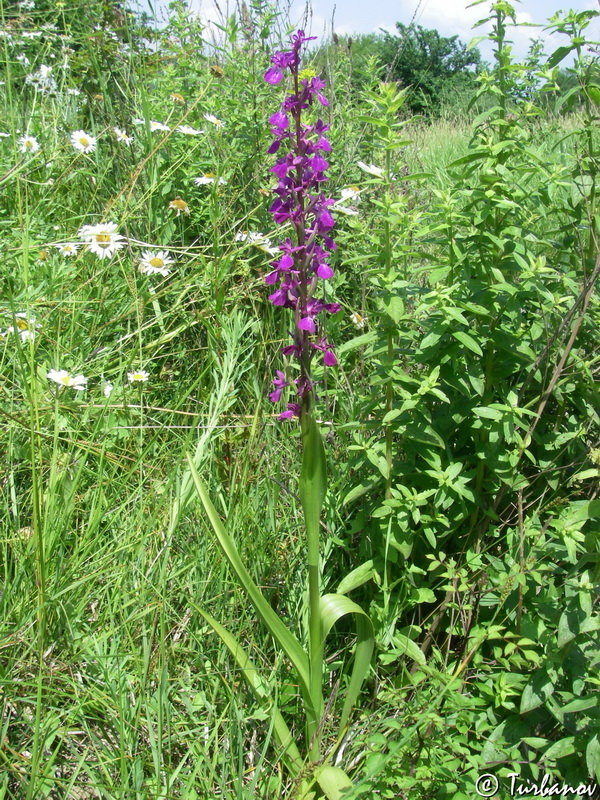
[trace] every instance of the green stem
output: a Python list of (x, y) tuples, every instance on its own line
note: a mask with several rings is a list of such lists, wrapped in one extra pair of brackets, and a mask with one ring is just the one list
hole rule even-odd
[[(387, 471), (385, 494), (386, 500), (391, 498), (393, 456), (392, 452), (393, 438), (393, 430), (392, 425), (389, 421), (386, 426), (385, 435)], [(384, 243), (385, 273), (388, 278), (392, 267), (391, 237), (389, 217), (387, 213), (384, 222)], [(387, 336), (387, 355), (390, 373), (392, 367), (394, 351), (394, 342), (391, 321), (389, 321)], [(392, 379), (387, 380), (386, 391), (386, 413), (390, 412), (393, 407), (394, 392)], [(387, 182), (388, 206), (390, 200), (389, 196), (391, 177), (391, 152), (388, 148), (385, 157), (385, 170)], [(389, 280), (388, 287), (389, 292)]]

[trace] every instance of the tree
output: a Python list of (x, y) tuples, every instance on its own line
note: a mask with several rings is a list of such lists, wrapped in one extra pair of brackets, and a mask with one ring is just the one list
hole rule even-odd
[(387, 79), (399, 81), (402, 85), (411, 87), (408, 104), (415, 113), (435, 113), (443, 103), (457, 93), (463, 95), (474, 90), (476, 74), (485, 66), (477, 48), (469, 49), (459, 40), (458, 36), (442, 37), (438, 31), (426, 29), (420, 26), (407, 26), (400, 22), (396, 23), (398, 35), (387, 33), (380, 40), (377, 48), (380, 61), (386, 67)]

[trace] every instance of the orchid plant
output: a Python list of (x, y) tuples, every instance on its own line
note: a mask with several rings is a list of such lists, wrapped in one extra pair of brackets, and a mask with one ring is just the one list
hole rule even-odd
[[(309, 124), (303, 120), (316, 101), (324, 107), (328, 104), (323, 92), (326, 82), (309, 71), (300, 71), (302, 46), (311, 39), (300, 30), (293, 36), (291, 50), (273, 54), (271, 67), (264, 73), (267, 84), (278, 85), (288, 71), (293, 89), (270, 120), (274, 139), (268, 154), (285, 152), (271, 169), (278, 181), (271, 209), (275, 222), (292, 228), (279, 247), (280, 252), (265, 280), (268, 285), (280, 284), (269, 298), (274, 305), (293, 311), (294, 325), (290, 343), (281, 350), (295, 361), (295, 373), (290, 363), (286, 371), (278, 369), (270, 399), (278, 403), (287, 388), (296, 393), (279, 417), (280, 421), (299, 417), (303, 447), (299, 489), (306, 534), (308, 602), (308, 631), (299, 639), (283, 623), (250, 576), (239, 555), (235, 542), (221, 521), (194, 466), (193, 459), (188, 455), (191, 475), (222, 550), (257, 613), (292, 664), (300, 688), (304, 712), (304, 756), (259, 671), (238, 640), (204, 609), (199, 611), (232, 653), (254, 695), (272, 714), (274, 734), (291, 777), (295, 780), (301, 797), (325, 796), (333, 800), (352, 783), (344, 771), (330, 762), (346, 731), (347, 723), (369, 669), (373, 646), (373, 626), (364, 611), (344, 594), (355, 586), (352, 574), (344, 578), (342, 590), (334, 594), (321, 594), (320, 519), (326, 488), (325, 450), (313, 410), (318, 397), (311, 369), (312, 360), (321, 353), (325, 368), (337, 365), (336, 357), (318, 319), (323, 312), (334, 314), (340, 307), (318, 296), (320, 283), (334, 276), (327, 259), (336, 246), (330, 236), (335, 223), (330, 209), (334, 202), (322, 193), (328, 163), (324, 154), (332, 150), (326, 134), (330, 127), (319, 119)], [(323, 731), (326, 718), (324, 695), (324, 660), (326, 637), (339, 619), (347, 615), (355, 616), (357, 636), (352, 673), (340, 693), (345, 695), (338, 721), (338, 740), (326, 755), (323, 751)]]

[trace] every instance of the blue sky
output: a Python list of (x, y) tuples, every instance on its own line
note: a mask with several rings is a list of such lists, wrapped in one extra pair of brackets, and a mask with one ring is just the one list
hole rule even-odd
[[(458, 35), (463, 42), (467, 43), (475, 36), (484, 34), (485, 29), (472, 30), (472, 25), (487, 14), (489, 2), (469, 9), (465, 0), (311, 0), (307, 3), (299, 0), (291, 0), (291, 22), (299, 24), (305, 19), (308, 7), (308, 28), (312, 34), (320, 37), (329, 35), (333, 29), (338, 34), (349, 34), (377, 32), (382, 29), (394, 31), (396, 20), (408, 24), (412, 21), (426, 28), (435, 28), (444, 36)], [(524, 26), (511, 31), (514, 52), (517, 57), (525, 54), (531, 37), (541, 35), (546, 41), (546, 52), (550, 53), (563, 43), (557, 35), (551, 36), (543, 31), (543, 25), (548, 17), (558, 10), (574, 9), (578, 11), (586, 9), (600, 10), (600, 0), (524, 0), (520, 3), (513, 0), (520, 23), (539, 24), (535, 27)], [(228, 16), (235, 11), (239, 4), (236, 0), (188, 0), (189, 8), (209, 22), (223, 20), (219, 11)], [(588, 38), (600, 40), (600, 17), (588, 28)], [(161, 16), (168, 4), (167, 0), (151, 0)], [(484, 58), (490, 59), (491, 49), (486, 42), (479, 45)]]

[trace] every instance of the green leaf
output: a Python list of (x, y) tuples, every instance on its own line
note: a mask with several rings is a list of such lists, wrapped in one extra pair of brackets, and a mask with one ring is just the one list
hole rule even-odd
[(377, 574), (373, 567), (373, 560), (369, 560), (353, 570), (341, 580), (337, 590), (337, 594), (344, 595), (364, 584), (376, 576)]
[(304, 513), (308, 536), (316, 535), (318, 540), (320, 528), (320, 515), (327, 488), (325, 452), (321, 435), (313, 415), (309, 413), (303, 416), (302, 429), (303, 443), (303, 452), (301, 469), (299, 481), (299, 494)]
[(302, 646), (284, 624), (266, 600), (244, 566), (234, 541), (225, 529), (209, 497), (205, 486), (198, 474), (190, 454), (186, 454), (194, 485), (214, 531), (221, 549), (234, 572), (241, 586), (247, 594), (260, 618), (276, 641), (283, 649), (295, 668), (305, 702), (310, 699), (310, 683), (308, 658)]
[(476, 407), (472, 410), (477, 416), (498, 421), (502, 420), (503, 416), (502, 412), (496, 409), (489, 407)]
[(598, 705), (598, 697), (586, 697), (582, 698), (577, 698), (561, 708), (562, 713), (571, 713), (588, 709)]
[(587, 87), (587, 92), (594, 105), (600, 106), (600, 88), (594, 85), (592, 85)]
[(553, 760), (561, 758), (571, 754), (575, 752), (575, 748), (574, 743), (575, 739), (574, 735), (569, 737), (566, 737), (552, 744), (543, 754), (542, 759), (544, 761), (552, 759)]
[(452, 332), (453, 337), (470, 350), (482, 358), (483, 352), (481, 348), (474, 338), (465, 332), (463, 331)]
[(383, 301), (384, 308), (395, 324), (399, 323), (404, 313), (404, 304), (401, 298), (396, 295), (386, 297)]
[(342, 355), (344, 353), (367, 345), (375, 341), (378, 337), (377, 331), (370, 331), (341, 344), (337, 348), (338, 355)]
[(552, 677), (545, 667), (535, 673), (525, 687), (521, 698), (520, 713), (523, 714), (541, 706), (554, 692), (556, 676)]
[(363, 683), (369, 671), (374, 644), (374, 635), (372, 623), (368, 615), (355, 603), (344, 595), (336, 594), (328, 594), (321, 597), (320, 606), (322, 633), (322, 650), (324, 649), (325, 641), (329, 632), (339, 619), (350, 614), (354, 615), (356, 619), (357, 642), (354, 658), (354, 664), (350, 680), (346, 690), (346, 695), (339, 723), (340, 730), (344, 728), (357, 699)]
[(400, 633), (395, 633), (393, 639), (395, 646), (395, 650), (398, 655), (406, 655), (415, 662), (422, 666), (426, 666), (426, 659), (424, 654), (418, 644), (408, 637)]
[(317, 770), (316, 775), (317, 782), (328, 800), (342, 800), (345, 790), (353, 787), (353, 783), (347, 775), (341, 768), (329, 765), (325, 765)]
[(192, 604), (217, 634), (229, 650), (239, 666), (243, 676), (256, 698), (263, 706), (268, 714), (273, 714), (273, 728), (276, 740), (283, 751), (283, 758), (292, 775), (296, 778), (304, 765), (292, 734), (280, 711), (270, 698), (270, 693), (261, 676), (261, 672), (253, 663), (238, 640), (213, 617), (207, 612), (192, 602)]
[(562, 61), (574, 48), (575, 50), (575, 45), (570, 45), (568, 46), (562, 46), (558, 48), (554, 52), (547, 61), (546, 66), (549, 70)]
[(481, 160), (487, 157), (487, 153), (480, 151), (476, 151), (460, 158), (450, 163), (447, 168), (452, 168), (466, 164), (471, 163), (477, 160)]
[(363, 496), (372, 490), (377, 484), (377, 482), (373, 482), (366, 484), (360, 484), (352, 489), (345, 497), (342, 502), (343, 507), (344, 506), (359, 498)]
[(589, 774), (597, 780), (600, 781), (600, 741), (597, 733), (588, 743), (586, 750), (586, 762)]

